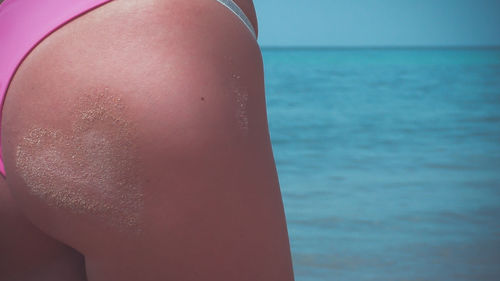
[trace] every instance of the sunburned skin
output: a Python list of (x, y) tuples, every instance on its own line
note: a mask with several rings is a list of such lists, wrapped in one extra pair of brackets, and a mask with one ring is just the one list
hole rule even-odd
[(106, 90), (96, 95), (84, 95), (77, 104), (75, 109), (70, 133), (50, 128), (31, 128), (17, 147), (16, 158), (16, 168), (32, 194), (38, 197), (52, 207), (63, 209), (77, 215), (93, 215), (109, 225), (127, 231), (140, 232), (140, 214), (143, 207), (143, 192), (134, 166), (136, 154), (134, 151), (133, 126), (122, 118), (125, 108), (120, 99), (109, 95)]
[[(236, 17), (216, 1), (200, 0), (132, 1), (112, 1), (58, 29), (34, 49), (19, 68), (11, 84), (4, 109), (2, 138), (9, 188), (21, 212), (41, 231), (84, 255), (85, 279), (92, 281), (117, 280), (124, 281), (187, 280), (293, 281), (293, 274), (283, 206), (267, 126), (263, 71), (260, 51), (254, 39)], [(251, 1), (238, 0), (245, 12), (253, 9)], [(69, 278), (46, 278), (50, 280), (77, 281)], [(20, 240), (18, 248), (27, 247)]]

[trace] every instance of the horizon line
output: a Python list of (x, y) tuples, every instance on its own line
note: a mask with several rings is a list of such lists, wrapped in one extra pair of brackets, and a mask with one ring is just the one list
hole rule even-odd
[(374, 46), (366, 45), (330, 45), (332, 46), (324, 45), (261, 45), (260, 47), (263, 49), (496, 49), (500, 48), (500, 45), (372, 45)]

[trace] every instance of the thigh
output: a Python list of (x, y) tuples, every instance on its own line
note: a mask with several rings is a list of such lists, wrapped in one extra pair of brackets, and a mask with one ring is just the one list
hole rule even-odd
[(20, 211), (7, 188), (6, 181), (2, 178), (0, 181), (0, 280), (16, 281), (41, 280), (57, 280), (80, 281), (86, 280), (83, 256), (71, 248), (52, 238), (45, 234), (33, 225)]

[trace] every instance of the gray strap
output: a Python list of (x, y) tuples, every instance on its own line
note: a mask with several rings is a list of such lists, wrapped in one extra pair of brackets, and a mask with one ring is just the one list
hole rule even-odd
[(255, 30), (252, 24), (241, 8), (234, 2), (231, 0), (216, 0), (219, 2), (223, 5), (230, 9), (233, 13), (239, 17), (240, 19), (246, 26), (251, 32), (255, 39), (257, 38)]

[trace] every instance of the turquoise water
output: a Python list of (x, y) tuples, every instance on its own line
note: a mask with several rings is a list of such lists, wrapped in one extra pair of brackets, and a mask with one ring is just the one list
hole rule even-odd
[(336, 280), (500, 280), (500, 49), (264, 49), (268, 109), (271, 135), (281, 183), (297, 281)]

